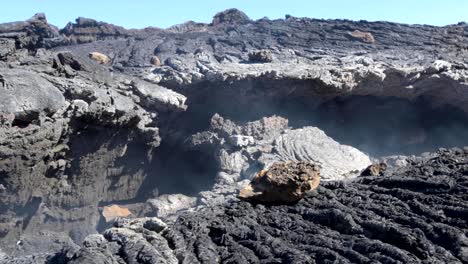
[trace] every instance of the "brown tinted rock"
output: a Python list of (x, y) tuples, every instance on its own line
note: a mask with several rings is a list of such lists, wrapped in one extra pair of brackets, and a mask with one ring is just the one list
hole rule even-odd
[(233, 8), (234, 9), (229, 9), (222, 12), (217, 13), (214, 17), (212, 23), (212, 25), (226, 24), (241, 24), (246, 23), (250, 21), (249, 17), (243, 12), (237, 9)]
[(103, 209), (102, 214), (106, 221), (107, 222), (109, 222), (117, 218), (122, 217), (127, 217), (131, 215), (132, 214), (128, 208), (117, 206), (119, 205), (112, 205), (110, 206), (105, 206)]
[(352, 31), (354, 32), (349, 33), (349, 35), (352, 39), (360, 41), (366, 43), (375, 43), (375, 39), (372, 34), (368, 32), (363, 32), (358, 30)]
[(261, 50), (259, 51), (253, 51), (249, 53), (249, 60), (250, 62), (259, 63), (268, 63), (273, 61), (273, 59), (271, 51), (267, 50)]
[(387, 164), (385, 163), (381, 163), (377, 164), (373, 164), (367, 167), (361, 174), (361, 176), (382, 176), (385, 171), (387, 168)]
[(152, 65), (159, 66), (161, 65), (161, 61), (160, 61), (159, 57), (155, 56), (152, 56), (150, 60), (150, 62)]
[(289, 203), (296, 202), (303, 198), (307, 192), (311, 191), (317, 188), (320, 182), (320, 177), (319, 166), (307, 161), (298, 162), (289, 161), (285, 162), (278, 162), (274, 164), (267, 170), (263, 170), (259, 172), (249, 185), (240, 191), (239, 199), (256, 202), (279, 203)]
[(89, 57), (93, 60), (100, 64), (108, 64), (110, 62), (110, 58), (108, 56), (98, 52), (91, 52), (90, 54), (89, 52)]

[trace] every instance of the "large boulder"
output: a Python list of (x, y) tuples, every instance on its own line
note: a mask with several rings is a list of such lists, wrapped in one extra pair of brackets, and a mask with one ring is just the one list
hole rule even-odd
[(239, 198), (246, 201), (273, 203), (291, 203), (296, 202), (303, 198), (307, 193), (317, 188), (320, 182), (320, 170), (318, 166), (310, 162), (305, 161), (299, 162), (288, 161), (286, 162), (278, 162), (274, 164), (267, 170), (263, 170), (259, 172), (249, 185), (240, 191)]
[(9, 113), (13, 113), (16, 119), (24, 121), (31, 121), (31, 119), (36, 119), (40, 114), (51, 115), (66, 104), (65, 99), (60, 90), (39, 75), (28, 71), (16, 69), (3, 69), (0, 73), (0, 113), (6, 114)]
[(326, 135), (323, 131), (315, 127), (306, 127), (299, 129), (289, 130), (274, 140), (272, 152), (265, 153), (258, 159), (267, 167), (279, 160), (284, 161), (288, 160), (299, 161), (313, 161), (321, 166), (321, 175), (326, 180), (342, 180), (352, 175), (356, 175), (363, 169), (371, 164), (369, 157), (354, 147), (342, 145)]
[(156, 216), (160, 218), (166, 218), (174, 215), (179, 212), (196, 206), (196, 198), (188, 196), (181, 194), (166, 194), (158, 197), (154, 199), (150, 199), (147, 201), (148, 209), (148, 213)]
[(162, 111), (172, 110), (181, 111), (185, 111), (187, 107), (185, 103), (187, 98), (185, 96), (174, 91), (158, 85), (147, 82), (141, 81), (132, 82), (132, 86), (135, 93), (141, 98), (141, 102), (144, 106)]
[(348, 35), (351, 39), (363, 42), (363, 43), (367, 43), (371, 44), (375, 43), (375, 39), (373, 35), (371, 33), (367, 32), (363, 32), (358, 30), (354, 30), (354, 31), (349, 33)]

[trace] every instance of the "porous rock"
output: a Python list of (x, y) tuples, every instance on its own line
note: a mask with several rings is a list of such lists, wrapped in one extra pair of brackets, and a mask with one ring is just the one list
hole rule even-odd
[(109, 222), (117, 218), (122, 217), (127, 217), (131, 215), (132, 214), (128, 208), (123, 207), (113, 204), (115, 205), (105, 206), (103, 208), (102, 214), (106, 221), (107, 222)]
[(161, 61), (160, 61), (159, 57), (156, 56), (152, 56), (150, 60), (150, 63), (155, 66), (159, 66), (161, 65)]
[(269, 167), (268, 170), (263, 170), (259, 172), (248, 186), (240, 191), (239, 195), (239, 199), (256, 202), (279, 203), (289, 203), (296, 202), (303, 198), (307, 193), (317, 188), (320, 182), (320, 170), (318, 166), (309, 162), (296, 162), (289, 161), (285, 162), (278, 162)]
[(387, 164), (382, 162), (381, 163), (375, 164), (373, 164), (369, 166), (361, 172), (361, 176), (381, 176), (383, 175), (387, 168)]
[[(295, 204), (267, 205), (240, 202), (203, 208), (199, 211), (182, 214), (176, 222), (157, 234), (163, 237), (157, 236), (145, 229), (125, 225), (105, 231), (105, 246), (109, 249), (114, 241), (118, 241), (118, 253), (106, 252), (98, 258), (118, 258), (123, 255), (133, 259), (139, 255), (155, 261), (164, 261), (176, 257), (180, 263), (217, 263), (222, 260), (233, 263), (326, 263), (332, 261), (346, 263), (384, 262), (391, 263), (466, 263), (468, 259), (467, 219), (466, 173), (468, 169), (468, 150), (454, 149), (440, 151), (429, 158), (413, 157), (411, 163), (387, 177), (366, 177), (354, 182), (322, 182), (316, 190)], [(84, 252), (95, 252), (96, 247), (85, 247), (65, 259), (65, 263), (75, 263), (68, 260), (78, 261), (86, 258)], [(172, 246), (168, 252), (167, 244), (169, 240)], [(421, 175), (420, 171), (427, 171), (426, 175)], [(429, 168), (436, 170), (430, 174)], [(444, 171), (443, 175), (435, 171)]]
[(90, 54), (89, 52), (89, 57), (93, 60), (100, 64), (108, 64), (110, 62), (110, 58), (106, 55), (98, 52), (91, 52)]
[(249, 58), (249, 61), (255, 63), (268, 63), (273, 61), (273, 57), (271, 51), (267, 50), (261, 50), (259, 51), (253, 51), (248, 54)]
[(65, 105), (65, 99), (62, 93), (57, 88), (44, 78), (28, 71), (17, 69), (3, 69), (0, 73), (0, 92), (2, 95), (0, 98), (0, 113), (14, 113), (16, 118), (28, 121), (42, 113), (49, 115), (51, 115)]
[(355, 30), (351, 32), (350, 31), (349, 35), (351, 38), (365, 43), (369, 43), (370, 44), (375, 43), (375, 39), (373, 35), (371, 33), (367, 32), (363, 32), (358, 30)]

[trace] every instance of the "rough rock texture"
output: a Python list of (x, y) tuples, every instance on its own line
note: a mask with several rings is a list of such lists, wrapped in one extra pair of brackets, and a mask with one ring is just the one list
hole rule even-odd
[(273, 58), (271, 52), (267, 50), (262, 50), (260, 51), (254, 51), (249, 53), (249, 61), (255, 63), (265, 63), (272, 62), (273, 60)]
[(221, 24), (229, 24), (248, 23), (250, 20), (248, 16), (244, 13), (243, 12), (236, 9), (229, 9), (222, 12), (217, 13), (214, 17), (212, 23), (215, 26)]
[(170, 217), (177, 217), (177, 213), (181, 211), (187, 210), (193, 208), (197, 205), (197, 198), (188, 196), (181, 194), (172, 194), (170, 195), (162, 195), (156, 198), (152, 199), (148, 199), (146, 203), (147, 205), (146, 211), (147, 211), (146, 215), (152, 215), (157, 217), (166, 219)]
[(366, 177), (350, 183), (338, 182), (324, 182), (313, 192), (295, 205), (252, 205), (246, 201), (203, 209), (195, 213), (182, 214), (174, 225), (166, 226), (155, 219), (142, 219), (107, 230), (98, 244), (85, 244), (78, 252), (56, 255), (67, 263), (107, 263), (120, 263), (137, 263), (146, 260), (154, 263), (250, 263), (468, 263), (467, 217), (468, 149), (440, 150), (429, 158), (413, 158), (408, 166), (402, 167), (396, 173), (382, 177)]
[(102, 214), (106, 221), (107, 222), (109, 222), (114, 220), (117, 218), (124, 218), (129, 216), (132, 214), (130, 210), (128, 208), (117, 206), (119, 205), (113, 205), (109, 206), (105, 206), (103, 209)]
[(381, 163), (375, 164), (373, 164), (369, 166), (363, 171), (361, 172), (361, 176), (382, 176), (385, 172), (387, 168), (388, 165), (386, 163), (382, 162)]
[(110, 58), (104, 54), (97, 52), (91, 52), (90, 54), (89, 52), (89, 57), (95, 61), (100, 64), (108, 64), (110, 62)]
[(77, 18), (75, 23), (68, 23), (60, 32), (67, 37), (67, 40), (72, 43), (85, 43), (109, 38), (128, 37), (132, 35), (132, 30), (127, 30), (121, 27), (87, 18), (80, 17)]
[(332, 139), (319, 129), (314, 127), (306, 127), (299, 129), (289, 129), (287, 120), (281, 117), (273, 116), (239, 126), (231, 121), (216, 115), (211, 118), (211, 130), (194, 135), (191, 140), (192, 148), (210, 149), (218, 159), (220, 171), (230, 174), (236, 179), (240, 178), (252, 179), (259, 170), (266, 169), (277, 161), (312, 161), (321, 166), (321, 174), (324, 180), (341, 180), (356, 174), (371, 164), (369, 157), (353, 147), (342, 145)]
[(267, 170), (263, 170), (258, 173), (248, 186), (241, 190), (238, 197), (242, 200), (264, 203), (293, 203), (298, 201), (304, 197), (309, 192), (317, 188), (320, 182), (320, 167), (309, 162), (295, 162), (289, 161), (287, 162), (279, 162), (274, 164)]
[[(409, 155), (434, 150), (441, 146), (468, 146), (467, 39), (468, 24), (464, 23), (439, 27), (376, 22), (298, 18), (252, 20), (237, 9), (218, 13), (211, 24), (189, 22), (166, 29), (151, 28), (130, 30), (83, 17), (61, 30), (47, 23), (45, 15), (39, 14), (26, 21), (0, 24), (0, 237), (1, 255), (20, 256), (25, 261), (42, 259), (65, 245), (72, 248), (103, 227), (100, 209), (113, 203), (128, 207), (138, 216), (150, 214), (147, 201), (162, 195), (184, 194), (188, 198), (172, 204), (167, 217), (172, 219), (196, 200), (196, 206), (213, 206), (219, 211), (225, 210), (214, 205), (237, 201), (236, 195), (256, 172), (279, 160), (310, 160), (322, 164), (322, 180), (351, 179), (371, 163), (367, 155), (345, 145), (350, 145), (374, 156)], [(416, 180), (401, 184), (402, 193), (395, 193), (390, 187), (401, 183), (379, 183), (386, 177), (369, 179), (369, 184), (351, 184), (351, 192), (370, 194), (358, 202), (339, 193), (347, 191), (337, 183), (328, 183), (317, 189), (326, 193), (319, 201), (331, 201), (338, 208), (358, 207), (367, 200), (376, 203), (375, 214), (388, 215), (377, 210), (388, 197), (416, 197), (417, 208), (441, 205), (457, 199), (459, 177), (447, 182), (455, 192), (434, 194), (423, 200)], [(419, 227), (430, 241), (443, 241), (428, 250), (428, 262), (440, 262), (441, 256), (462, 258), (464, 248), (461, 243), (445, 244), (452, 231), (462, 235), (463, 211), (449, 206), (448, 211), (435, 222), (425, 221), (438, 239), (426, 235), (427, 229)], [(92, 249), (103, 257), (110, 252), (118, 252), (126, 237), (141, 238), (138, 232), (120, 236), (115, 232), (107, 237), (115, 242), (107, 249)], [(421, 260), (419, 241), (426, 245), (419, 231), (408, 232), (401, 237), (411, 240), (403, 248)], [(392, 230), (370, 232), (357, 211), (353, 218), (363, 229), (360, 239), (350, 241), (357, 245), (371, 233), (386, 243), (378, 234), (401, 234)], [(382, 244), (357, 249), (364, 258), (407, 256), (400, 250), (379, 254), (370, 252)], [(249, 51), (265, 50), (275, 59), (268, 63), (249, 63)], [(193, 243), (186, 251), (201, 255), (198, 261), (213, 255), (203, 253), (204, 242)], [(87, 57), (90, 52), (99, 52), (109, 57), (109, 64), (99, 64)], [(444, 187), (447, 183), (432, 183), (432, 176), (423, 183), (425, 192)], [(403, 220), (391, 218), (386, 226), (407, 230)], [(374, 43), (354, 39), (349, 33), (364, 32), (363, 40), (374, 38)], [(152, 249), (148, 244), (161, 240), (156, 236), (135, 247)], [(285, 216), (297, 217), (290, 207), (278, 207)], [(390, 157), (390, 161), (403, 166), (408, 163), (406, 158)], [(280, 250), (273, 259), (281, 261), (289, 255)], [(380, 187), (390, 196), (378, 200)], [(154, 252), (128, 256), (131, 261)], [(103, 237), (95, 236), (88, 244), (100, 243)], [(316, 200), (304, 199), (301, 203), (310, 207)], [(247, 231), (242, 228), (234, 238), (243, 238)], [(318, 138), (327, 143), (321, 148), (313, 138)], [(275, 240), (262, 239), (259, 243), (271, 243), (276, 247)], [(157, 56), (162, 65), (154, 65), (153, 56)], [(328, 156), (319, 151), (326, 149), (335, 154)], [(341, 247), (341, 243), (332, 243), (328, 248)], [(93, 259), (88, 253), (82, 253), (81, 257)], [(383, 174), (391, 174), (397, 169), (391, 168)], [(206, 212), (209, 221), (217, 218)], [(265, 262), (269, 262), (269, 254), (266, 250)], [(180, 247), (170, 242), (170, 249)], [(445, 195), (439, 204), (438, 195)], [(109, 259), (119, 261), (120, 255)], [(301, 237), (311, 233), (301, 232)]]
[(362, 32), (358, 30), (356, 30), (350, 33), (349, 34), (351, 38), (357, 40), (361, 41), (365, 43), (373, 43), (375, 42), (375, 38), (374, 37), (371, 33), (367, 32)]

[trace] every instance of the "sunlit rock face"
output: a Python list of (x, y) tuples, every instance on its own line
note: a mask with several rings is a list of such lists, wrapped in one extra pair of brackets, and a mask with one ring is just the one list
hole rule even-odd
[[(87, 248), (55, 256), (64, 262), (91, 257), (99, 246), (107, 244), (109, 251), (103, 254), (118, 263), (127, 242), (138, 244), (150, 251), (143, 253), (128, 252), (128, 259), (150, 256), (191, 263), (204, 259), (242, 262), (242, 255), (271, 262), (308, 262), (312, 251), (316, 259), (339, 261), (344, 258), (354, 261), (374, 261), (379, 256), (397, 261), (439, 263), (442, 256), (454, 263), (466, 261), (463, 212), (466, 208), (464, 197), (458, 198), (466, 175), (464, 149), (425, 155), (421, 159), (410, 156), (444, 147), (468, 146), (468, 73), (466, 24), (437, 27), (402, 25), (394, 23), (298, 18), (250, 20), (242, 11), (232, 9), (218, 13), (210, 24), (189, 22), (166, 29), (129, 30), (107, 23), (81, 17), (61, 30), (47, 23), (45, 15), (39, 14), (26, 21), (0, 24), (0, 213), (0, 258), (8, 258), (6, 263), (39, 261), (60, 251), (65, 246), (71, 250), (84, 241)], [(277, 162), (313, 162), (320, 167), (321, 184), (312, 194), (320, 197), (304, 197), (298, 204), (279, 207), (257, 207), (238, 201), (238, 194), (260, 170), (267, 170)], [(307, 241), (319, 245), (353, 245), (351, 255), (336, 255), (341, 250), (312, 249), (306, 256), (296, 249)], [(382, 161), (389, 165), (381, 178), (356, 178), (368, 165)], [(313, 228), (282, 233), (272, 239), (267, 227), (278, 221), (286, 225)], [(259, 231), (247, 236), (260, 238), (258, 243), (241, 243), (246, 252), (239, 252), (239, 237), (245, 237), (244, 227)], [(102, 213), (105, 208), (112, 208), (110, 218), (123, 217), (124, 221), (102, 235), (95, 234), (113, 225)], [(294, 232), (321, 234), (328, 239), (296, 239)], [(198, 237), (176, 238), (191, 222)], [(138, 217), (161, 217), (175, 233), (158, 228), (160, 220), (142, 220)], [(279, 248), (264, 243), (281, 240), (279, 252), (259, 251), (255, 248)], [(393, 245), (392, 241), (413, 241), (415, 236), (421, 244)], [(224, 218), (218, 215), (246, 215), (245, 220)], [(324, 219), (334, 219), (335, 226), (328, 226)], [(416, 233), (405, 229), (409, 225), (422, 232)], [(404, 211), (392, 211), (397, 202)], [(293, 247), (284, 241), (299, 241)], [(433, 241), (455, 241), (451, 245)], [(99, 54), (94, 61), (88, 54)], [(337, 233), (349, 235), (348, 241)], [(266, 218), (255, 219), (256, 213)]]
[(284, 203), (292, 203), (297, 202), (301, 199), (308, 193), (314, 190), (319, 186), (320, 180), (320, 167), (309, 162), (298, 162), (288, 161), (286, 162), (279, 162), (275, 163), (266, 170), (262, 170), (254, 177), (249, 185), (240, 191), (238, 197), (242, 200), (264, 203), (275, 203), (279, 204)]

